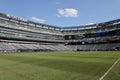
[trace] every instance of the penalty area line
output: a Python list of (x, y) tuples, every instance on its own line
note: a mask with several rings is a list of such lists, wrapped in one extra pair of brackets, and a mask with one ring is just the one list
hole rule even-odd
[(120, 58), (118, 58), (113, 64), (104, 74), (104, 75), (99, 78), (99, 80), (103, 80), (108, 73), (113, 69), (115, 65), (119, 62)]

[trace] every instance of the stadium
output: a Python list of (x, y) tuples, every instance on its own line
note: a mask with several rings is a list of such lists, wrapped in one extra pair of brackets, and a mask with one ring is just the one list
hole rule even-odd
[(100, 50), (120, 50), (120, 19), (113, 20), (111, 21), (105, 22), (89, 25), (79, 26), (67, 27), (63, 27), (63, 28), (51, 25), (38, 23), (36, 22), (31, 21), (7, 14), (3, 13), (0, 13), (0, 52), (19, 52), (44, 51), (76, 51), (93, 50), (93, 51)]
[[(119, 69), (120, 63), (120, 56), (119, 52), (120, 48), (120, 19), (113, 20), (105, 22), (102, 22), (94, 24), (78, 26), (72, 26), (62, 27), (41, 23), (40, 23), (18, 17), (4, 13), (0, 13), (0, 64), (1, 62), (0, 67), (1, 67), (0, 71), (0, 80), (119, 80), (120, 76), (120, 67)], [(30, 54), (25, 54), (25, 53), (29, 53)]]

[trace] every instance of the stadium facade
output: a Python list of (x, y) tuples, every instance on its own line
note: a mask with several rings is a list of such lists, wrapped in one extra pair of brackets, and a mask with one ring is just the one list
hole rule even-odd
[(89, 25), (78, 26), (62, 27), (51, 25), (35, 22), (21, 18), (7, 14), (3, 13), (0, 13), (0, 52), (24, 52), (43, 51), (73, 51), (92, 50), (120, 50), (120, 19), (113, 20), (111, 21), (105, 22)]

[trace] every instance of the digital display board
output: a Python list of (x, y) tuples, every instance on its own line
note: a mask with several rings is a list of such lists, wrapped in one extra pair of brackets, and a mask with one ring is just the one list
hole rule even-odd
[(73, 35), (66, 35), (64, 36), (65, 40), (74, 40), (83, 38), (85, 36), (82, 34), (77, 34)]

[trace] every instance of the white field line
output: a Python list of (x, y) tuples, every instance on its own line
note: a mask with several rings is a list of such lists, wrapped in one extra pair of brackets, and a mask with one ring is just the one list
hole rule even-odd
[(99, 78), (99, 80), (103, 80), (107, 74), (111, 71), (118, 62), (120, 59), (119, 57), (114, 63), (104, 74), (104, 75)]

